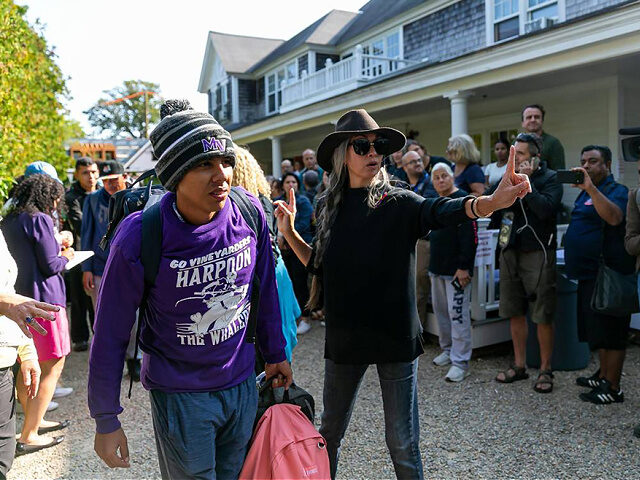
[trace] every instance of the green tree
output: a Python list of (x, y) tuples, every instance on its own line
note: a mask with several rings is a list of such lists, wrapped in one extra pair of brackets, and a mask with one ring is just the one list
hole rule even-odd
[(66, 123), (63, 112), (62, 101), (69, 97), (64, 76), (55, 61), (55, 53), (48, 47), (42, 32), (42, 26), (38, 21), (32, 27), (25, 18), (26, 7), (21, 7), (8, 0), (0, 0), (0, 199), (5, 198), (14, 178), (23, 173), (25, 166), (34, 161), (43, 160), (55, 165), (60, 175), (71, 164), (63, 146), (63, 133)]
[(66, 117), (63, 127), (63, 141), (71, 139), (84, 138), (86, 135), (79, 121)]
[[(126, 135), (142, 139), (145, 135), (145, 111), (147, 112), (149, 129), (159, 121), (159, 110), (162, 102), (159, 95), (159, 84), (138, 80), (126, 80), (122, 85), (109, 90), (103, 91), (104, 97), (100, 98), (95, 105), (84, 112), (88, 117), (89, 123), (94, 127), (102, 132), (108, 132), (111, 136)], [(144, 95), (139, 92), (154, 92), (155, 94)], [(147, 104), (145, 109), (145, 96)]]

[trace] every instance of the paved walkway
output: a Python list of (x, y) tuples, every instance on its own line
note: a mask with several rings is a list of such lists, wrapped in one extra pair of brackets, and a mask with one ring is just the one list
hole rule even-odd
[[(582, 390), (573, 383), (579, 372), (557, 372), (554, 392), (550, 395), (537, 394), (532, 389), (532, 380), (502, 386), (492, 380), (498, 370), (509, 364), (509, 358), (502, 354), (485, 355), (472, 361), (472, 375), (461, 384), (450, 384), (443, 381), (446, 370), (432, 365), (429, 360), (438, 353), (435, 345), (421, 358), (419, 392), (421, 416), (421, 448), (427, 478), (582, 478), (640, 479), (640, 440), (632, 436), (633, 425), (640, 421), (640, 346), (630, 346), (622, 385), (626, 395), (626, 403), (604, 407), (583, 403), (577, 397)], [(121, 419), (129, 439), (132, 466), (131, 470), (111, 470), (102, 464), (93, 451), (94, 423), (89, 417), (86, 401), (87, 353), (72, 353), (63, 374), (63, 385), (75, 387), (75, 394), (60, 401), (60, 408), (47, 418), (54, 420), (72, 419), (73, 425), (65, 431), (67, 438), (60, 446), (16, 459), (8, 479), (159, 479), (147, 394), (139, 384), (135, 385), (131, 401), (125, 398), (128, 381), (123, 381), (123, 405), (125, 409)], [(370, 368), (365, 376), (343, 448), (339, 466), (339, 479), (378, 479), (395, 478), (385, 445), (380, 390), (375, 368)], [(294, 373), (297, 382), (316, 397), (318, 419), (322, 409), (322, 389), (324, 329), (315, 322), (313, 330), (303, 337), (295, 352)]]

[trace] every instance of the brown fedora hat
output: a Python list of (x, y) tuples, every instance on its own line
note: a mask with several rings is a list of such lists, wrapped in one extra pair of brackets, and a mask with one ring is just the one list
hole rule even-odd
[(405, 146), (406, 139), (403, 133), (395, 129), (388, 127), (380, 127), (374, 119), (363, 109), (352, 110), (342, 115), (336, 124), (335, 131), (324, 138), (317, 149), (317, 160), (319, 165), (328, 172), (331, 172), (333, 168), (332, 158), (335, 148), (344, 140), (359, 134), (378, 133), (390, 141), (390, 153), (396, 152)]

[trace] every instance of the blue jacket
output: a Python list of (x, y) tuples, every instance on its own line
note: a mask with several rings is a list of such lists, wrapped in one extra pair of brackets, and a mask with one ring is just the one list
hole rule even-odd
[(83, 209), (81, 236), (81, 244), (82, 250), (92, 250), (94, 255), (82, 263), (82, 268), (83, 272), (89, 271), (95, 275), (102, 276), (109, 253), (109, 248), (104, 250), (98, 245), (106, 232), (109, 221), (108, 212), (109, 202), (110, 196), (103, 187), (95, 192), (87, 196), (84, 202)]

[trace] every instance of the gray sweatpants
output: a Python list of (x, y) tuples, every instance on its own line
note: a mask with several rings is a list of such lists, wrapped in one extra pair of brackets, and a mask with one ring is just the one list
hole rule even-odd
[(468, 369), (472, 351), (470, 315), (470, 306), (471, 284), (467, 285), (464, 290), (459, 291), (450, 284), (454, 276), (447, 276), (435, 275), (430, 273), (433, 309), (437, 320), (439, 331), (439, 343), (443, 351), (449, 352), (452, 364), (464, 370)]

